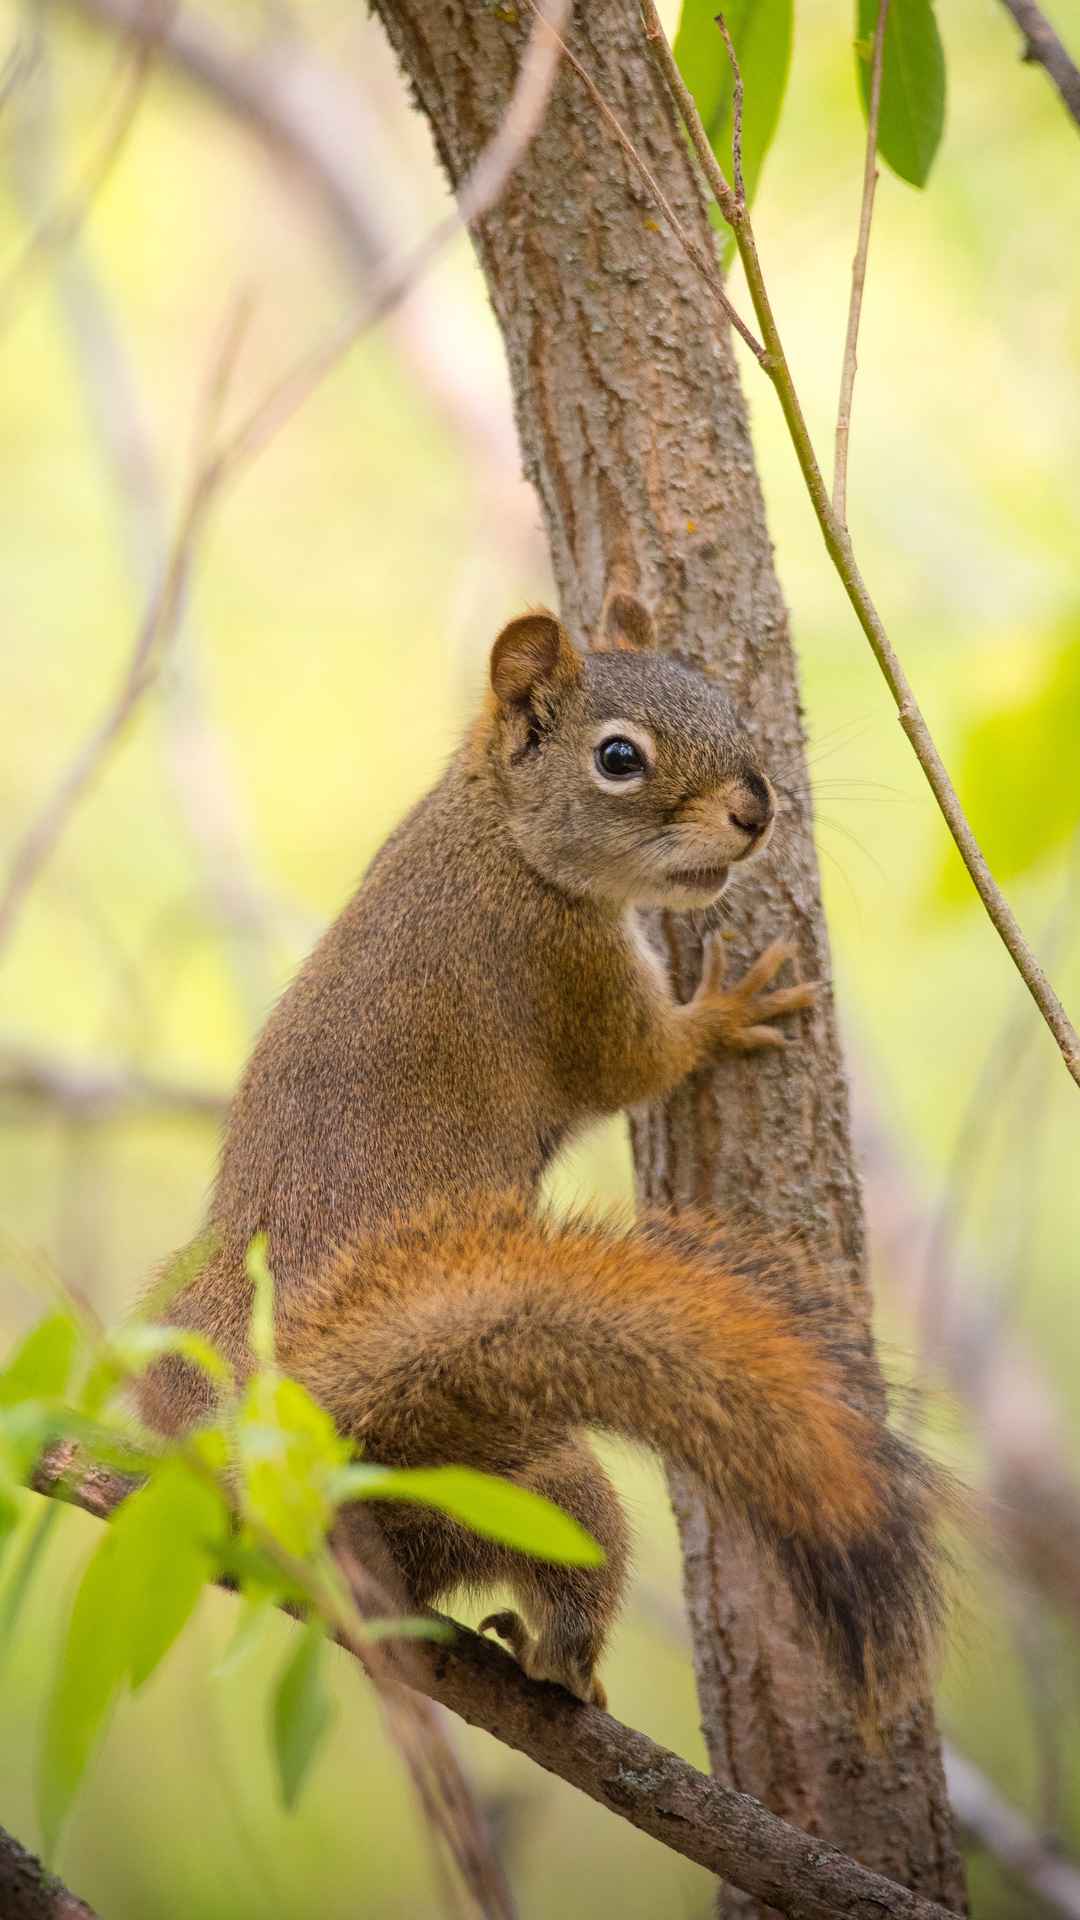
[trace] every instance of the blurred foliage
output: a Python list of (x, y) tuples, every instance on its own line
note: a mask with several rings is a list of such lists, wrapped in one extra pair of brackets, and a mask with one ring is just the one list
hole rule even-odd
[[(524, 486), (494, 486), (423, 372), (432, 327), (502, 420), (509, 404), (494, 326), (465, 242), (434, 272), (405, 327), (371, 333), (224, 502), (203, 546), (187, 619), (167, 675), (41, 877), (0, 974), (0, 1037), (227, 1090), (263, 1011), (393, 822), (438, 772), (481, 686), (486, 645), (505, 617), (551, 591)], [(1054, 978), (1074, 1013), (1080, 1003), (1076, 892), (1067, 853), (1080, 821), (1075, 729), (1053, 691), (1075, 637), (1080, 478), (1080, 152), (1046, 77), (1019, 61), (1015, 27), (994, 0), (954, 0), (940, 15), (949, 75), (949, 120), (925, 194), (880, 180), (860, 345), (849, 484), (851, 522), (865, 570), (984, 840), (1037, 944), (1052, 925)], [(90, 273), (173, 504), (184, 481), (201, 386), (238, 287), (256, 299), (233, 402), (239, 412), (336, 321), (352, 284), (330, 230), (294, 174), (192, 90), (159, 73), (74, 251), (83, 283), (38, 272), (6, 319), (0, 414), (0, 502), (4, 539), (0, 832), (12, 846), (112, 694), (146, 593), (123, 464), (110, 453), (84, 331)], [(989, 1050), (1011, 1032), (1004, 1066), (980, 1098), (962, 1199), (970, 1242), (997, 1287), (999, 1323), (1022, 1332), (1080, 1434), (1076, 1092), (965, 883), (937, 879), (954, 856), (819, 541), (771, 391), (746, 363), (754, 440), (802, 662), (811, 770), (842, 1020), (934, 1193), (958, 1185), (955, 1152)], [(432, 1913), (439, 1896), (401, 1771), (389, 1762), (368, 1691), (338, 1650), (325, 1650), (326, 1691), (339, 1705), (294, 1814), (286, 1813), (267, 1729), (297, 1630), (280, 1616), (210, 1592), (162, 1665), (112, 1720), (66, 1827), (60, 1868), (112, 1920), (229, 1920)], [(213, 1126), (180, 1114), (135, 1112), (104, 1124), (0, 1098), (3, 1333), (15, 1337), (42, 1313), (42, 1294), (12, 1246), (39, 1249), (111, 1324), (198, 1225), (216, 1151)], [(754, 205), (760, 251), (819, 450), (829, 451), (866, 136), (852, 69), (852, 15), (835, 0), (800, 0), (788, 92)], [(993, 1564), (972, 1556), (962, 1571), (965, 1611), (942, 1694), (945, 1727), (1020, 1805), (1079, 1844), (1080, 1762), (1072, 1638), (1049, 1635), (1035, 1662), (1056, 1706), (1048, 1744), (1032, 1679), (1030, 1604)], [(482, 1736), (461, 1730), (462, 1752), (489, 1805), (527, 1920), (580, 1911), (584, 1886), (627, 1920), (709, 1911), (708, 1879)], [(102, 1543), (98, 1523), (25, 1498), (8, 1550), (0, 1613), (28, 1591), (0, 1657), (0, 1819), (34, 1845), (33, 1763), (82, 1565)], [(673, 1525), (654, 1470), (605, 1451), (637, 1517), (642, 1578), (605, 1672), (615, 1711), (701, 1764), (690, 1660), (668, 1620), (679, 1593)], [(373, 22), (334, 0), (303, 0), (290, 11), (382, 128), (380, 206), (404, 246), (445, 206), (445, 190)], [(78, 178), (116, 81), (110, 44), (48, 10), (41, 14), (60, 182)], [(190, 802), (192, 704), (218, 741), (241, 846), (269, 910), (226, 933)], [(622, 1128), (583, 1142), (556, 1176), (557, 1198), (625, 1204), (631, 1192)], [(9, 264), (25, 247), (28, 140), (15, 89), (3, 99), (0, 247)], [(976, 1886), (983, 1920), (1031, 1913), (1026, 1897), (980, 1861)], [(917, 1341), (879, 1253), (884, 1334), (902, 1352)], [(979, 1439), (947, 1410), (939, 1443), (978, 1479)], [(256, 37), (279, 13), (220, 0), (214, 17)], [(1057, 0), (1057, 25), (1077, 47), (1076, 0)], [(792, 769), (775, 768), (790, 805), (803, 800)], [(23, 14), (0, 0), (4, 45)]]

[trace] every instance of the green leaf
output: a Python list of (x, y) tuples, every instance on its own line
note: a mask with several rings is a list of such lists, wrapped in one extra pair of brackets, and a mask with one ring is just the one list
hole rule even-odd
[[(886, 24), (877, 146), (879, 154), (900, 177), (914, 186), (924, 187), (940, 143), (945, 121), (946, 85), (944, 52), (931, 0), (891, 0)], [(856, 25), (856, 58), (859, 87), (864, 109), (868, 112), (872, 66), (872, 52), (879, 0), (857, 0)]]
[(288, 1658), (274, 1694), (272, 1715), (273, 1741), (283, 1803), (290, 1812), (297, 1803), (305, 1779), (333, 1718), (333, 1704), (323, 1684), (322, 1658), (325, 1635), (321, 1621), (313, 1619), (297, 1634), (297, 1643)]
[[(790, 68), (793, 31), (793, 0), (732, 0), (722, 9), (738, 58), (744, 86), (743, 125), (743, 172), (748, 203), (753, 199), (766, 153), (776, 132)], [(717, 0), (685, 0), (673, 49), (681, 72), (692, 93), (719, 164), (732, 185), (732, 71), (722, 36), (716, 24)], [(723, 220), (717, 213), (715, 224), (724, 229)]]
[(266, 1590), (256, 1590), (245, 1598), (239, 1619), (226, 1649), (212, 1669), (215, 1678), (223, 1678), (245, 1663), (252, 1652), (258, 1647), (275, 1612), (275, 1603)]
[(100, 1737), (127, 1666), (131, 1594), (118, 1577), (118, 1550), (112, 1527), (88, 1562), (77, 1591), (48, 1708), (40, 1762), (38, 1788), (39, 1817), (47, 1855), (53, 1857), (60, 1832), (94, 1747)]
[[(1033, 687), (1029, 666), (1020, 691), (989, 706), (970, 728), (958, 759), (955, 782), (995, 875), (1005, 881), (1036, 868), (1063, 849), (1080, 827), (1080, 784), (1077, 779), (1077, 743), (1080, 739), (1080, 616), (1071, 629), (1055, 634)], [(935, 903), (953, 907), (976, 900), (969, 877), (951, 848), (940, 868), (934, 890)], [(1003, 672), (1011, 674), (1015, 662), (1030, 658), (1030, 638), (1025, 653), (1011, 635), (1002, 655)], [(992, 680), (992, 661), (986, 677)]]
[(569, 1565), (600, 1565), (605, 1560), (603, 1549), (578, 1523), (545, 1497), (501, 1478), (462, 1467), (447, 1466), (415, 1469), (380, 1469), (363, 1465), (346, 1469), (331, 1483), (335, 1498), (377, 1498), (414, 1501), (438, 1509), (483, 1536), (545, 1560)]
[(69, 1382), (80, 1337), (80, 1330), (71, 1315), (59, 1311), (39, 1322), (24, 1339), (0, 1376), (0, 1407), (12, 1406), (23, 1400), (56, 1398), (64, 1394)]
[(253, 1296), (250, 1320), (250, 1341), (252, 1352), (261, 1365), (273, 1366), (275, 1358), (274, 1317), (274, 1283), (267, 1261), (268, 1237), (264, 1232), (253, 1237), (246, 1250), (245, 1259), (246, 1274), (253, 1288)]
[(348, 1457), (348, 1446), (338, 1433), (331, 1418), (299, 1383), (269, 1371), (252, 1378), (241, 1405), (236, 1427), (242, 1478), (244, 1511), (249, 1520), (267, 1529), (279, 1544), (298, 1557), (307, 1558), (321, 1542), (334, 1517), (329, 1483)]
[(127, 1671), (133, 1691), (143, 1686), (173, 1644), (195, 1608), (204, 1587), (216, 1569), (215, 1543), (226, 1527), (226, 1511), (221, 1497), (179, 1462), (171, 1462), (157, 1473), (149, 1485), (126, 1498), (113, 1521), (119, 1576), (140, 1599), (132, 1610)]

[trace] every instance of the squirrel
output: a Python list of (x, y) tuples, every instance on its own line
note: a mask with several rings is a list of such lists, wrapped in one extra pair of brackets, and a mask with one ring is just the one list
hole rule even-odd
[[(208, 1218), (211, 1255), (168, 1309), (170, 1318), (203, 1331), (244, 1371), (251, 1292), (244, 1252), (261, 1231), (276, 1286), (278, 1358), (373, 1461), (386, 1465), (466, 1464), (537, 1489), (575, 1517), (605, 1550), (601, 1567), (551, 1565), (479, 1538), (439, 1513), (384, 1502), (371, 1522), (410, 1606), (508, 1582), (520, 1608), (487, 1617), (528, 1674), (603, 1705), (598, 1669), (627, 1577), (628, 1528), (614, 1490), (582, 1435), (589, 1426), (642, 1443), (697, 1475), (709, 1498), (770, 1554), (839, 1679), (864, 1718), (900, 1701), (920, 1682), (944, 1612), (936, 1534), (948, 1487), (933, 1465), (884, 1423), (879, 1376), (865, 1336), (814, 1261), (789, 1243), (767, 1244), (702, 1216), (652, 1214), (626, 1230), (537, 1212), (538, 1188), (552, 1156), (586, 1122), (665, 1094), (721, 1050), (783, 1046), (774, 1021), (813, 1004), (813, 983), (773, 984), (793, 950), (776, 941), (734, 985), (725, 982), (721, 942), (707, 944), (698, 991), (681, 1005), (637, 923), (638, 908), (702, 909), (719, 899), (733, 867), (762, 851), (774, 826), (775, 793), (732, 706), (707, 676), (657, 652), (651, 614), (630, 594), (612, 592), (587, 653), (542, 608), (513, 620), (494, 642), (486, 704), (439, 782), (397, 828), (268, 1019), (233, 1102)], [(156, 1366), (146, 1417), (173, 1431), (206, 1416), (209, 1388), (195, 1370), (174, 1356)]]

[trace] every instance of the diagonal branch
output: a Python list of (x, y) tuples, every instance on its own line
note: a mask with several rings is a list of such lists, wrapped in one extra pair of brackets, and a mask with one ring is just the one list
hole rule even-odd
[(1020, 29), (1025, 41), (1023, 60), (1042, 66), (1058, 92), (1068, 112), (1080, 128), (1080, 72), (1054, 28), (1034, 0), (1002, 0)]
[(961, 1825), (999, 1862), (1053, 1912), (1072, 1920), (1080, 1920), (1080, 1867), (1057, 1854), (1027, 1819), (1001, 1796), (983, 1773), (965, 1756), (953, 1748), (946, 1748), (945, 1765), (951, 1800)]
[[(409, 1641), (407, 1683), (581, 1791), (631, 1825), (794, 1920), (863, 1920), (867, 1914), (888, 1914), (892, 1920), (951, 1920), (947, 1909), (888, 1880), (776, 1816), (750, 1796), (721, 1785), (645, 1735), (623, 1725), (601, 1709), (577, 1702), (559, 1688), (530, 1681), (512, 1658), (487, 1640), (454, 1622), (441, 1621), (452, 1633), (444, 1642)], [(106, 1520), (130, 1484), (94, 1469), (78, 1481), (46, 1465), (35, 1476), (34, 1489)], [(355, 1658), (358, 1648), (343, 1641)]]

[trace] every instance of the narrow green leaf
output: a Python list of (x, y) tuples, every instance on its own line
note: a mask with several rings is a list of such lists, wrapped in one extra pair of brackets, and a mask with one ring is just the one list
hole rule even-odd
[(348, 1457), (348, 1445), (339, 1435), (330, 1416), (299, 1383), (273, 1372), (264, 1372), (253, 1377), (244, 1396), (235, 1428), (241, 1468), (244, 1509), (248, 1518), (269, 1530), (280, 1545), (299, 1557), (307, 1558), (323, 1539), (334, 1515), (329, 1490), (332, 1479)]
[(261, 1642), (268, 1624), (275, 1614), (275, 1603), (266, 1590), (257, 1590), (245, 1597), (238, 1622), (225, 1650), (212, 1669), (215, 1678), (223, 1678), (245, 1663)]
[(325, 1635), (322, 1624), (316, 1617), (300, 1630), (275, 1690), (272, 1715), (273, 1742), (283, 1803), (290, 1812), (296, 1806), (305, 1778), (333, 1719), (333, 1704), (323, 1685), (322, 1658)]
[(38, 1777), (39, 1817), (47, 1855), (52, 1857), (65, 1820), (93, 1750), (102, 1732), (127, 1665), (131, 1594), (118, 1578), (117, 1542), (111, 1527), (88, 1562), (77, 1590), (48, 1709)]
[[(931, 0), (891, 0), (886, 24), (878, 132), (878, 153), (901, 178), (915, 186), (924, 187), (940, 143), (945, 122), (946, 84), (944, 52)], [(873, 43), (878, 13), (878, 0), (856, 0), (856, 57), (859, 88), (865, 112), (869, 105)]]
[[(63, 1510), (60, 1502), (48, 1500), (41, 1503), (41, 1509), (34, 1517), (21, 1558), (10, 1576), (0, 1609), (0, 1650), (9, 1641), (36, 1573), (40, 1566), (49, 1541)], [(6, 1543), (4, 1490), (0, 1490), (0, 1535)], [(19, 1510), (14, 1506), (16, 1518)]]
[(250, 1319), (250, 1342), (253, 1354), (262, 1366), (273, 1366), (275, 1359), (274, 1319), (274, 1283), (267, 1261), (268, 1237), (264, 1232), (253, 1237), (246, 1250), (245, 1259), (246, 1274), (253, 1288), (253, 1295)]
[[(747, 200), (753, 199), (766, 153), (776, 132), (790, 68), (793, 32), (793, 0), (732, 0), (722, 9), (738, 58), (744, 86), (743, 127), (743, 169)], [(685, 0), (673, 49), (681, 72), (694, 97), (715, 155), (728, 180), (732, 182), (732, 73), (724, 42), (716, 24), (717, 0)], [(719, 214), (715, 224), (724, 227)]]
[(132, 1609), (127, 1670), (134, 1691), (145, 1683), (178, 1637), (215, 1569), (214, 1544), (226, 1527), (225, 1507), (219, 1495), (178, 1462), (171, 1462), (159, 1471), (148, 1486), (127, 1497), (113, 1521), (119, 1576), (140, 1599)]
[(539, 1558), (561, 1564), (600, 1565), (605, 1557), (602, 1547), (573, 1519), (547, 1498), (509, 1481), (463, 1467), (445, 1466), (415, 1469), (390, 1469), (350, 1468), (334, 1479), (334, 1490), (349, 1489), (342, 1497), (414, 1501), (437, 1508), (481, 1535)]
[(55, 1398), (63, 1395), (68, 1386), (80, 1336), (79, 1329), (71, 1315), (59, 1311), (40, 1321), (25, 1338), (0, 1376), (0, 1407), (13, 1406), (22, 1400)]

